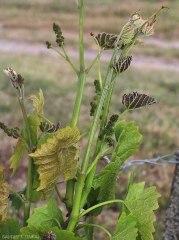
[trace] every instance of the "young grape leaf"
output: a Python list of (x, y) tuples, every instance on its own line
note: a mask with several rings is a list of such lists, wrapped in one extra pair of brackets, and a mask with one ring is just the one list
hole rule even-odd
[(98, 197), (99, 202), (102, 202), (114, 199), (115, 197), (115, 191), (116, 179), (120, 169), (120, 165), (121, 163), (119, 158), (116, 158), (115, 162), (111, 162), (96, 176), (95, 177), (93, 181), (93, 188), (96, 189), (99, 187), (100, 187), (100, 189)]
[(31, 225), (35, 226), (39, 224), (43, 227), (43, 226), (48, 225), (49, 227), (58, 226), (58, 227), (62, 225), (64, 223), (61, 210), (57, 207), (55, 199), (51, 199), (48, 201), (48, 205), (44, 207), (35, 208), (34, 210), (34, 214), (27, 220), (29, 226)]
[(10, 168), (13, 169), (11, 176), (12, 177), (16, 171), (22, 158), (27, 151), (26, 146), (24, 144), (22, 139), (20, 138), (14, 148), (14, 153), (11, 157), (9, 161), (11, 162)]
[[(10, 159), (11, 164), (10, 168), (14, 169), (13, 170), (11, 176), (12, 177), (16, 171), (19, 165), (22, 158), (27, 151), (27, 149), (24, 143), (24, 140), (28, 145), (29, 143), (29, 139), (25, 125), (24, 125), (22, 129), (21, 134), (23, 138), (23, 140), (20, 138), (17, 143), (14, 149), (14, 153)], [(33, 115), (32, 115), (28, 117), (28, 121), (32, 138), (32, 142), (35, 147), (37, 144), (38, 132), (38, 128), (40, 124), (40, 122), (37, 116)]]
[[(40, 123), (39, 119), (37, 115), (31, 115), (29, 116), (28, 117), (28, 121), (31, 134), (32, 139), (32, 143), (34, 147), (35, 146), (37, 145), (38, 135), (38, 131), (40, 124)], [(26, 126), (24, 125), (21, 132), (22, 137), (25, 139), (26, 143), (30, 144), (29, 143), (29, 135), (28, 137)]]
[(58, 179), (62, 173), (65, 177), (65, 181), (75, 178), (77, 170), (77, 166), (79, 155), (79, 147), (76, 143), (79, 139), (80, 134), (78, 129), (67, 126), (66, 128), (63, 128), (54, 133), (51, 138), (47, 139), (46, 143), (42, 144), (35, 152), (30, 154), (30, 156), (36, 159), (35, 164), (39, 165), (38, 171), (40, 180), (40, 185), (37, 190), (37, 192), (41, 190), (43, 194), (42, 198), (46, 200), (53, 190)]
[(146, 189), (144, 189), (145, 182), (144, 182), (136, 184), (130, 185), (127, 196), (126, 197), (124, 201), (125, 207), (127, 208), (123, 208), (123, 211), (127, 214), (130, 212), (137, 222), (137, 226), (140, 236), (141, 234), (141, 239), (146, 240), (153, 240), (152, 232), (156, 231), (155, 230), (153, 226), (153, 223), (156, 219), (153, 211), (157, 209), (158, 208), (158, 204), (157, 200), (160, 196), (160, 194), (155, 191), (156, 187), (153, 186)]
[(9, 187), (8, 183), (4, 181), (4, 168), (2, 167), (0, 167), (0, 222), (2, 222), (6, 220), (6, 218), (8, 202), (9, 198), (8, 200), (9, 192)]
[[(19, 239), (26, 239), (27, 235), (28, 236), (30, 237), (28, 238), (32, 240), (43, 239), (44, 235), (51, 234), (52, 234), (57, 237), (54, 239), (59, 240), (82, 240), (82, 238), (76, 237), (75, 238), (74, 233), (66, 231), (67, 230), (59, 230), (59, 228), (57, 227), (51, 227), (47, 225), (43, 226), (39, 225), (41, 224), (37, 224), (35, 225), (30, 225), (26, 227), (24, 227), (19, 231), (21, 231), (21, 235), (19, 235)], [(52, 239), (50, 238), (45, 238), (48, 239)]]
[(130, 22), (126, 23), (128, 24), (125, 24), (120, 34), (120, 41), (122, 41), (122, 43), (126, 45), (127, 44), (131, 42), (133, 37), (134, 37), (135, 31), (136, 30), (132, 27), (131, 26)]
[(20, 227), (18, 219), (6, 219), (6, 221), (5, 222), (1, 222), (0, 225), (0, 236), (2, 240), (3, 238), (2, 236), (4, 236), (4, 240), (5, 239), (7, 239), (7, 237), (5, 238), (5, 236), (15, 235), (13, 236), (19, 235), (20, 231)]
[(40, 88), (38, 95), (38, 96), (33, 95), (33, 94), (29, 96), (29, 99), (33, 101), (33, 105), (36, 111), (36, 114), (39, 115), (43, 115), (43, 114), (44, 98), (42, 90)]
[(114, 130), (115, 130), (115, 136), (117, 142), (119, 138), (119, 137), (124, 129), (125, 129), (127, 124), (125, 120), (121, 121), (120, 121), (116, 126)]
[(136, 226), (137, 222), (136, 222), (134, 217), (131, 215), (125, 215), (127, 214), (123, 212), (117, 222), (117, 225), (116, 230), (114, 234), (110, 239), (111, 240), (136, 240), (138, 228), (137, 230)]
[(114, 156), (114, 160), (113, 160), (96, 176), (95, 177), (93, 181), (93, 188), (96, 189), (100, 186), (100, 191), (98, 196), (98, 200), (101, 202), (110, 200), (114, 199), (116, 180), (118, 174), (120, 169), (121, 164), (130, 156), (137, 151), (137, 150), (141, 136), (141, 135), (138, 131), (138, 127), (134, 126), (133, 122), (127, 124), (125, 121), (122, 121), (116, 126), (115, 131), (116, 138), (118, 142), (115, 149)]
[(53, 135), (54, 134), (45, 132), (44, 137), (39, 139), (38, 144), (38, 149), (42, 144), (46, 143), (48, 138), (52, 138)]
[(142, 136), (138, 131), (138, 127), (134, 125), (134, 122), (127, 123), (124, 121), (120, 122), (119, 123), (114, 130), (115, 132), (116, 138), (118, 142), (115, 148), (115, 152), (116, 156), (120, 158), (122, 164), (128, 157), (129, 157), (138, 150), (139, 143)]

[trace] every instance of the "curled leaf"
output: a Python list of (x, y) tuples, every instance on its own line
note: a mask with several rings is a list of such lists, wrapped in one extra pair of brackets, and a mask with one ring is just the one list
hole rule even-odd
[(113, 49), (115, 45), (115, 41), (116, 41), (118, 36), (114, 34), (110, 34), (103, 32), (101, 33), (99, 33), (95, 38), (99, 45), (103, 50)]
[(0, 167), (0, 222), (2, 222), (6, 220), (7, 209), (8, 201), (9, 191), (9, 187), (8, 183), (4, 181), (4, 168), (2, 167)]
[(124, 71), (129, 67), (132, 60), (132, 56), (128, 56), (126, 57), (125, 57), (121, 60), (115, 63), (114, 63), (113, 67), (116, 72), (119, 73), (123, 72)]
[(37, 113), (37, 115), (43, 115), (43, 114), (44, 98), (42, 90), (40, 88), (38, 95), (39, 96), (31, 95), (30, 94), (29, 99), (33, 101), (33, 105)]
[(134, 109), (138, 108), (143, 107), (154, 104), (157, 102), (155, 98), (151, 96), (144, 94), (139, 94), (137, 91), (132, 93), (126, 94), (124, 94), (122, 100), (122, 104), (124, 104), (124, 106), (128, 109)]
[(51, 133), (58, 131), (61, 125), (59, 121), (57, 124), (54, 124), (52, 125), (46, 122), (41, 122), (40, 124), (40, 128), (42, 132), (46, 132)]
[(35, 164), (39, 165), (38, 170), (40, 181), (40, 185), (37, 189), (37, 191), (42, 191), (43, 195), (43, 199), (46, 199), (51, 193), (60, 175), (63, 174), (65, 177), (65, 181), (75, 178), (77, 170), (77, 166), (79, 154), (79, 148), (77, 144), (80, 135), (79, 130), (75, 127), (74, 129), (68, 126), (65, 128), (63, 128), (54, 133), (52, 137), (48, 138), (46, 142), (39, 147), (35, 152), (30, 154), (30, 156), (36, 159)]
[(151, 25), (148, 21), (143, 27), (142, 30), (143, 35), (148, 36), (155, 34), (154, 33), (154, 24)]
[(131, 42), (131, 41), (135, 34), (135, 29), (132, 27), (131, 26), (130, 22), (127, 22), (127, 24), (125, 24), (120, 34), (120, 39), (124, 45), (125, 45)]
[(10, 79), (11, 84), (15, 89), (22, 88), (23, 88), (24, 80), (21, 75), (16, 73), (17, 72), (12, 69), (13, 68), (8, 67), (6, 68), (4, 68), (3, 71)]

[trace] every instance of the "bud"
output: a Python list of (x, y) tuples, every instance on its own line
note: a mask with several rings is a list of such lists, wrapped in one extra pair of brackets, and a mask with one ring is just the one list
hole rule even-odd
[(6, 68), (4, 68), (3, 71), (10, 79), (11, 84), (15, 89), (22, 88), (24, 83), (24, 80), (21, 75), (16, 73), (12, 68), (8, 67)]
[(53, 24), (53, 29), (56, 35), (56, 42), (58, 43), (59, 47), (62, 47), (64, 44), (65, 39), (63, 35), (62, 36), (62, 32), (60, 26), (54, 23)]
[(145, 36), (149, 36), (154, 34), (154, 24), (151, 25), (148, 21), (142, 28), (142, 32)]
[(43, 236), (42, 240), (56, 240), (56, 235), (51, 231), (49, 232), (45, 232)]

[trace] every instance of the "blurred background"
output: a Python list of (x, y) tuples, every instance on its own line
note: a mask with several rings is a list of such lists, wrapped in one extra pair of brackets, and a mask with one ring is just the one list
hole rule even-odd
[[(174, 152), (179, 148), (179, 115), (178, 111), (179, 95), (179, 44), (178, 40), (179, 32), (178, 24), (179, 20), (179, 0), (165, 1), (158, 1), (152, 0), (144, 1), (129, 0), (125, 1), (115, 0), (85, 0), (84, 38), (86, 67), (94, 59), (97, 53), (97, 47), (89, 32), (96, 34), (103, 32), (119, 34), (122, 27), (128, 20), (129, 16), (140, 8), (140, 12), (143, 17), (147, 18), (162, 6), (168, 6), (169, 10), (165, 9), (157, 16), (156, 29), (155, 35), (141, 39), (145, 42), (145, 46), (135, 46), (130, 53), (133, 57), (132, 65), (125, 73), (121, 74), (116, 83), (109, 116), (113, 114), (118, 114), (124, 109), (121, 103), (123, 94), (136, 91), (150, 95), (156, 98), (158, 103), (150, 107), (140, 109), (133, 111), (124, 118), (128, 121), (134, 120), (143, 136), (139, 151), (130, 159), (148, 159)], [(11, 67), (25, 79), (25, 101), (27, 112), (30, 113), (32, 109), (32, 103), (28, 98), (29, 94), (37, 94), (41, 87), (45, 97), (45, 104), (44, 111), (45, 116), (55, 123), (60, 121), (63, 127), (69, 124), (72, 112), (77, 86), (77, 77), (68, 64), (55, 52), (46, 48), (45, 41), (50, 41), (54, 47), (58, 47), (55, 42), (55, 35), (52, 28), (54, 22), (60, 25), (65, 39), (65, 48), (74, 63), (78, 66), (78, 11), (74, 0), (33, 0), (29, 1), (15, 0), (0, 0), (0, 69)], [(174, 168), (174, 164), (159, 166), (147, 164), (140, 166), (126, 169), (120, 173), (115, 195), (122, 199), (125, 195), (127, 181), (131, 170), (135, 169), (135, 182), (145, 181), (147, 187), (154, 185), (162, 196), (159, 200), (160, 208), (156, 211), (157, 219), (155, 225), (156, 229), (154, 239), (161, 240), (165, 219), (165, 213), (168, 203)], [(23, 121), (16, 94), (7, 77), (1, 69), (0, 74), (0, 122), (4, 122), (7, 126), (12, 127), (16, 126), (21, 127)], [(19, 169), (10, 180), (9, 177), (11, 173), (9, 160), (12, 154), (16, 140), (7, 137), (1, 129), (0, 134), (0, 165), (6, 168), (6, 180), (17, 190), (24, 188), (27, 172), (27, 158), (25, 157), (21, 164)], [(92, 69), (87, 78), (82, 107), (78, 126), (81, 132), (87, 128), (91, 119), (89, 115), (90, 103), (95, 94), (93, 84), (94, 80), (98, 77), (96, 64)], [(120, 210), (120, 206), (114, 205), (105, 210), (95, 221), (112, 232), (115, 228), (115, 223)], [(112, 51), (105, 51), (102, 56), (101, 69), (104, 77)], [(95, 239), (107, 239), (106, 234), (95, 232)], [(9, 213), (10, 217), (16, 213), (12, 208)], [(83, 148), (86, 143), (86, 138), (80, 143)], [(64, 185), (59, 188), (65, 189)]]

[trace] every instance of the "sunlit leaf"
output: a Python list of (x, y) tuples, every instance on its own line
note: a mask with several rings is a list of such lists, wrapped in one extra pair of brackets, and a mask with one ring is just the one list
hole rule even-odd
[(120, 217), (117, 222), (117, 225), (116, 230), (114, 234), (110, 239), (111, 240), (136, 240), (138, 228), (137, 230), (136, 226), (137, 222), (136, 222), (134, 217), (130, 215), (126, 215), (126, 213), (122, 213)]
[(39, 96), (31, 95), (30, 94), (29, 99), (33, 101), (33, 105), (36, 111), (37, 115), (43, 115), (43, 111), (44, 101), (43, 93), (41, 89), (40, 88), (38, 95)]
[(124, 201), (125, 207), (123, 211), (131, 214), (137, 223), (137, 227), (142, 240), (153, 240), (152, 232), (156, 231), (155, 230), (153, 224), (153, 223), (156, 219), (153, 211), (157, 209), (158, 208), (158, 204), (157, 200), (160, 196), (160, 194), (155, 191), (156, 187), (153, 186), (148, 188), (144, 189), (145, 184), (143, 181), (142, 183), (134, 184), (129, 186), (129, 189), (126, 197)]
[(130, 22), (126, 23), (128, 24), (125, 24), (120, 34), (120, 39), (125, 45), (131, 42), (133, 37), (134, 37), (135, 31), (136, 30), (132, 27), (131, 26)]
[(79, 147), (76, 143), (79, 139), (80, 134), (78, 129), (67, 126), (66, 128), (61, 129), (54, 133), (52, 137), (47, 139), (46, 143), (42, 144), (34, 153), (30, 154), (30, 156), (36, 159), (35, 164), (39, 165), (38, 171), (40, 180), (40, 185), (36, 191), (43, 191), (43, 199), (46, 199), (51, 193), (60, 175), (63, 174), (65, 177), (65, 181), (75, 178), (77, 170), (77, 166), (79, 155)]
[(0, 222), (2, 222), (6, 220), (6, 218), (8, 202), (9, 198), (8, 200), (9, 192), (9, 187), (8, 183), (4, 181), (4, 168), (2, 167), (0, 167)]
[(12, 177), (16, 171), (22, 158), (27, 151), (26, 146), (24, 144), (23, 140), (20, 138), (14, 148), (14, 153), (11, 157), (9, 161), (11, 162), (10, 168), (14, 169), (13, 170), (11, 176)]

